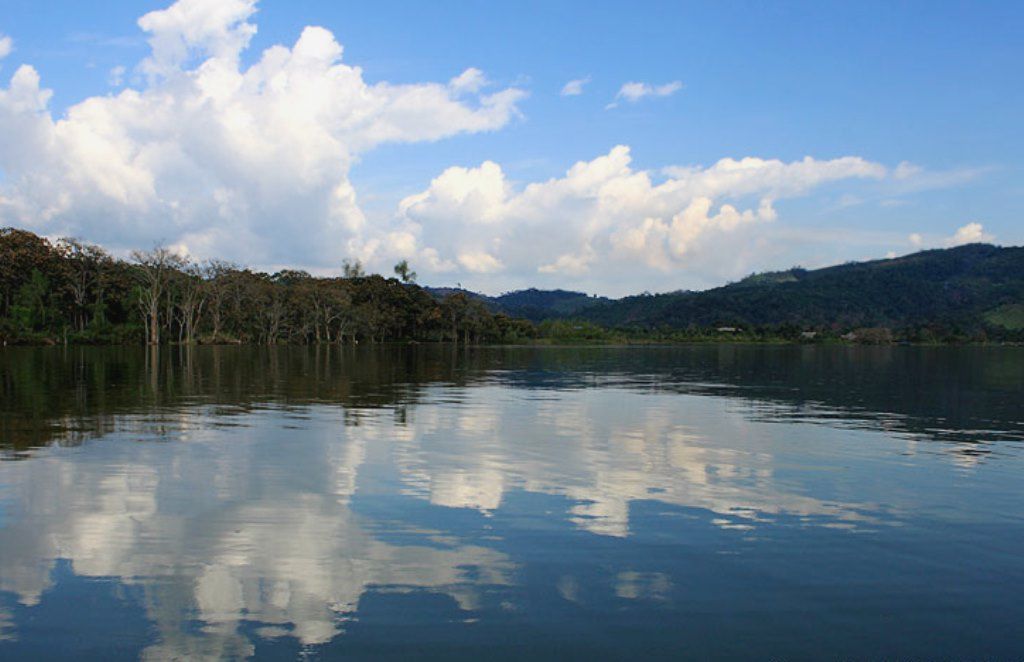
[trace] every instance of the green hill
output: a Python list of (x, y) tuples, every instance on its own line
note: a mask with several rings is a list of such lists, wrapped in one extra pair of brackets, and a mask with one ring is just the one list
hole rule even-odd
[(490, 296), (458, 288), (426, 287), (427, 291), (440, 300), (453, 293), (462, 293), (469, 298), (483, 301), (492, 312), (505, 314), (512, 317), (526, 319), (536, 322), (553, 318), (571, 317), (583, 310), (600, 303), (608, 303), (609, 299), (602, 297), (592, 296), (582, 292), (563, 290), (540, 290), (533, 288), (509, 292), (496, 296)]
[(553, 317), (571, 317), (588, 308), (600, 303), (606, 303), (611, 300), (601, 297), (593, 297), (581, 292), (562, 290), (540, 290), (532, 288), (524, 290), (506, 293), (492, 299), (494, 307), (512, 316), (538, 321)]
[(739, 282), (706, 291), (634, 296), (587, 308), (577, 315), (609, 327), (644, 329), (729, 326), (742, 327), (793, 327), (836, 330), (864, 327), (886, 327), (901, 329), (928, 327), (960, 333), (988, 332), (1002, 335), (1024, 329), (1024, 248), (974, 244), (954, 248), (924, 251), (904, 257), (849, 264), (814, 270), (799, 269), (754, 275)]

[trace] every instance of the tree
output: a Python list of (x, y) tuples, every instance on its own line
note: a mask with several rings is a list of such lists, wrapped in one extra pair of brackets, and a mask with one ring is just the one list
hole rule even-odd
[(57, 249), (68, 269), (68, 283), (74, 306), (74, 325), (77, 331), (83, 332), (88, 322), (88, 312), (90, 308), (96, 310), (96, 306), (90, 306), (90, 300), (99, 301), (102, 297), (102, 285), (103, 275), (111, 260), (108, 254), (100, 247), (88, 244), (72, 238), (63, 238), (57, 241)]
[[(317, 327), (323, 330), (322, 338), (325, 342), (332, 343), (332, 330), (336, 330), (334, 340), (339, 343), (343, 342), (346, 330), (352, 319), (352, 307), (351, 294), (343, 282), (336, 280), (332, 280), (315, 287), (313, 301), (317, 316)], [(321, 333), (317, 331), (317, 340), (321, 340)]]
[(20, 289), (32, 276), (33, 270), (37, 270), (44, 275), (52, 272), (54, 263), (58, 257), (47, 240), (27, 231), (4, 227), (0, 232), (0, 290), (2, 294), (0, 301), (0, 315), (8, 315), (14, 298)]
[(343, 263), (343, 273), (345, 278), (350, 279), (365, 277), (365, 272), (361, 263), (358, 259), (351, 260), (346, 258)]
[(268, 278), (263, 278), (259, 284), (259, 313), (262, 326), (260, 332), (264, 342), (269, 345), (276, 344), (283, 332), (287, 313), (286, 291), (285, 286)]
[(462, 292), (457, 292), (447, 296), (442, 302), (442, 315), (451, 328), (451, 340), (457, 343), (459, 339), (459, 330), (463, 327), (469, 307), (469, 298)]
[(207, 299), (207, 288), (203, 278), (202, 268), (194, 264), (186, 263), (182, 272), (177, 278), (179, 285), (177, 307), (180, 323), (180, 332), (184, 337), (184, 342), (191, 345), (196, 341), (197, 331)]
[(406, 259), (403, 259), (394, 266), (394, 271), (401, 281), (407, 284), (414, 283), (417, 277), (416, 272), (412, 271)]
[(228, 273), (228, 314), (227, 318), (228, 328), (232, 331), (239, 342), (259, 342), (263, 335), (264, 321), (259, 303), (263, 294), (263, 285), (266, 275), (255, 273), (246, 268)]
[(443, 303), (413, 281), (416, 277), (405, 261), (397, 265), (394, 278), (366, 274), (358, 261), (346, 262), (346, 277), (319, 278), (302, 271), (286, 270), (269, 275), (217, 261), (197, 265), (163, 247), (133, 253), (131, 262), (114, 259), (98, 247), (71, 238), (52, 243), (27, 231), (0, 229), (0, 341), (54, 344), (62, 336), (64, 341), (122, 343), (126, 341), (196, 343), (202, 338), (250, 343), (334, 343), (400, 340), (452, 340), (465, 343), (529, 336), (530, 322), (524, 330), (505, 320), (498, 322), (483, 301), (460, 294)]
[(228, 299), (228, 289), (230, 285), (230, 274), (238, 269), (234, 264), (218, 260), (209, 260), (202, 268), (202, 274), (208, 298), (208, 312), (212, 327), (212, 338), (216, 342), (220, 337), (226, 312), (226, 306)]
[(50, 285), (49, 281), (39, 269), (33, 269), (28, 280), (20, 287), (13, 301), (12, 308), (13, 318), (21, 331), (31, 334), (38, 330), (44, 330), (50, 317), (50, 312), (47, 302)]
[(136, 277), (139, 284), (137, 291), (137, 301), (148, 329), (148, 344), (155, 345), (160, 343), (159, 313), (161, 305), (173, 274), (184, 266), (184, 260), (163, 246), (158, 246), (149, 252), (137, 251), (132, 252), (132, 258), (136, 265)]

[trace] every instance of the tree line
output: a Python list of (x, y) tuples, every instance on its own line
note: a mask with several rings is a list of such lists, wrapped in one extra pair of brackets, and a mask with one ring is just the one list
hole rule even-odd
[(0, 228), (0, 341), (4, 344), (111, 343), (222, 343), (297, 344), (405, 341), (443, 341), (469, 344), (522, 341), (538, 335), (532, 322), (492, 313), (484, 303), (458, 291), (439, 300), (415, 283), (416, 275), (404, 260), (395, 266), (393, 278), (365, 272), (358, 261), (345, 261), (341, 277), (315, 277), (303, 271), (288, 270), (267, 274), (220, 260), (196, 262), (164, 247), (132, 252), (130, 260), (117, 259), (98, 246), (67, 238), (52, 241), (21, 229)]
[(704, 291), (632, 296), (588, 307), (577, 315), (605, 328), (687, 341), (718, 336), (717, 329), (724, 327), (735, 329), (729, 336), (763, 337), (770, 334), (783, 340), (807, 341), (806, 332), (815, 333), (814, 341), (837, 340), (884, 344), (888, 342), (932, 343), (991, 342), (1024, 342), (1024, 248), (973, 244), (951, 248), (927, 250), (902, 257), (851, 263), (811, 270), (795, 268), (786, 271), (757, 274), (731, 284)]

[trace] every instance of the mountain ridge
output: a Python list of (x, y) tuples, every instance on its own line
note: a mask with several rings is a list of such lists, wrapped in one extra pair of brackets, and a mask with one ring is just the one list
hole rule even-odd
[(976, 243), (956, 247), (925, 250), (899, 257), (852, 262), (815, 269), (794, 268), (753, 274), (739, 281), (706, 290), (633, 295), (614, 300), (561, 290), (548, 291), (532, 289), (507, 293), (498, 297), (482, 297), (488, 305), (510, 314), (517, 308), (501, 302), (513, 302), (529, 310), (531, 320), (578, 318), (613, 328), (645, 329), (728, 326), (733, 327), (770, 327), (797, 326), (810, 329), (850, 329), (860, 327), (894, 327), (934, 326), (973, 332), (984, 328), (1014, 331), (1024, 330), (1024, 247), (1005, 247)]
[(494, 312), (538, 322), (553, 316), (562, 317), (571, 316), (593, 305), (611, 302), (612, 299), (582, 292), (562, 289), (546, 290), (531, 288), (506, 292), (496, 296), (491, 296), (459, 288), (433, 287), (423, 287), (427, 292), (440, 299), (452, 294), (461, 293), (472, 299), (482, 301)]

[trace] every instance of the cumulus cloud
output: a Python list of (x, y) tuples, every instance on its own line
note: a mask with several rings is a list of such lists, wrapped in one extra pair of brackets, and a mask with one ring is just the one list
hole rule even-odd
[(503, 265), (499, 259), (484, 251), (460, 252), (457, 257), (457, 261), (466, 271), (474, 273), (490, 273), (498, 271), (502, 269)]
[(141, 29), (149, 34), (149, 41), (152, 53), (141, 65), (143, 70), (151, 74), (174, 74), (194, 56), (210, 56), (218, 60), (235, 61), (257, 31), (257, 26), (247, 21), (256, 11), (256, 0), (179, 0), (166, 9), (153, 11), (142, 16), (138, 22)]
[(723, 159), (709, 167), (666, 168), (659, 183), (649, 171), (633, 169), (630, 148), (619, 145), (600, 157), (575, 164), (561, 177), (518, 187), (509, 182), (501, 166), (489, 160), (474, 168), (451, 167), (433, 180), (427, 189), (401, 201), (398, 218), (416, 245), (406, 244), (404, 258), (421, 259), (426, 253), (443, 263), (454, 263), (474, 273), (508, 270), (518, 273), (614, 279), (616, 274), (649, 269), (662, 274), (727, 251), (741, 228), (766, 224), (776, 219), (774, 200), (802, 195), (824, 183), (853, 178), (879, 179), (887, 175), (884, 167), (857, 157), (817, 160), (809, 158), (789, 163), (755, 158)]
[(985, 231), (983, 225), (978, 222), (970, 222), (958, 228), (953, 235), (945, 237), (933, 236), (929, 238), (919, 233), (913, 233), (908, 236), (908, 242), (915, 248), (922, 249), (932, 247), (954, 247), (974, 243), (991, 243), (995, 241), (995, 236)]
[(13, 49), (13, 42), (10, 37), (5, 36), (0, 33), (0, 59), (3, 59), (11, 53)]
[(488, 81), (482, 71), (473, 67), (467, 69), (448, 83), (451, 89), (458, 93), (475, 93), (487, 85)]
[[(412, 143), (502, 129), (518, 116), (523, 90), (495, 85), (480, 69), (468, 68), (443, 81), (403, 84), (366, 82), (362, 69), (343, 61), (343, 48), (329, 30), (307, 26), (293, 43), (246, 54), (255, 31), (255, 0), (181, 0), (138, 20), (150, 47), (141, 63), (110, 71), (115, 93), (87, 98), (54, 117), (50, 95), (33, 66), (18, 67), (0, 92), (0, 225), (23, 226), (49, 236), (74, 235), (120, 250), (161, 242), (197, 257), (221, 257), (263, 268), (336, 269), (343, 257), (356, 257), (383, 271), (394, 259), (409, 258), (424, 277), (445, 273), (446, 281), (464, 277), (476, 287), (581, 283), (623, 293), (636, 289), (673, 289), (680, 282), (662, 277), (684, 273), (731, 277), (753, 265), (762, 267), (781, 244), (799, 242), (776, 233), (773, 244), (763, 234), (777, 216), (776, 201), (802, 196), (830, 182), (865, 178), (916, 187), (940, 178), (904, 162), (889, 173), (881, 165), (853, 156), (823, 160), (723, 159), (710, 166), (636, 169), (627, 145), (574, 165), (562, 176), (526, 184), (510, 181), (503, 166), (492, 161), (444, 170), (420, 192), (403, 199), (391, 218), (366, 218), (348, 174), (360, 157), (384, 143)], [(681, 83), (627, 83), (616, 98), (627, 103), (677, 92)], [(980, 227), (957, 236), (985, 236)], [(119, 88), (130, 75), (131, 88)]]
[(990, 243), (994, 240), (994, 236), (985, 232), (982, 224), (977, 222), (971, 222), (957, 229), (953, 236), (945, 240), (945, 245), (951, 247), (964, 245), (974, 243)]
[(565, 84), (560, 92), (561, 96), (577, 96), (582, 94), (584, 86), (590, 82), (591, 78), (589, 75), (583, 78), (570, 80)]
[(617, 94), (613, 103), (609, 104), (608, 108), (612, 108), (616, 107), (618, 101), (625, 101), (629, 103), (635, 103), (645, 98), (654, 97), (654, 98), (671, 96), (683, 88), (682, 81), (674, 81), (660, 85), (653, 85), (648, 83), (631, 81), (623, 84)]
[(513, 87), (482, 93), (487, 81), (480, 70), (468, 69), (448, 82), (401, 84), (365, 82), (361, 68), (342, 62), (343, 49), (329, 30), (307, 26), (293, 44), (268, 47), (246, 68), (241, 57), (255, 32), (255, 0), (180, 0), (167, 8), (144, 15), (138, 23), (147, 36), (151, 52), (137, 67), (143, 87), (85, 99), (55, 118), (49, 108), (50, 95), (33, 66), (21, 66), (0, 93), (0, 168), (6, 176), (0, 187), (0, 225), (24, 226), (49, 235), (71, 233), (118, 248), (145, 246), (159, 240), (184, 247), (197, 256), (216, 255), (258, 265), (289, 264), (311, 267), (337, 265), (343, 256), (367, 251), (384, 240), (383, 230), (369, 227), (348, 177), (351, 166), (361, 155), (384, 143), (432, 141), (459, 134), (497, 130), (515, 118), (524, 92)]

